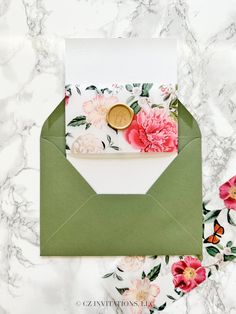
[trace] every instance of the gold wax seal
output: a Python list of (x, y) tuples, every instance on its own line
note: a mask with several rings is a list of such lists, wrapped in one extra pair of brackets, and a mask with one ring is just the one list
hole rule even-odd
[(107, 114), (107, 121), (109, 125), (113, 128), (118, 129), (124, 129), (128, 127), (131, 124), (134, 114), (133, 110), (127, 105), (126, 104), (118, 103), (117, 103), (110, 108)]

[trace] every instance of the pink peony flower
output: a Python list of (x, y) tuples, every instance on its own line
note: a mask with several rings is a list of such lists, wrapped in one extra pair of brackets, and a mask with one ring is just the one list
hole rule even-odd
[(141, 268), (145, 261), (145, 257), (143, 256), (124, 256), (119, 263), (118, 267), (122, 270), (125, 271), (135, 271)]
[(173, 281), (175, 288), (179, 288), (185, 292), (188, 292), (204, 281), (206, 278), (206, 271), (199, 260), (190, 256), (187, 256), (182, 260), (173, 264), (172, 267), (172, 273), (174, 277)]
[(140, 312), (140, 307), (147, 306), (149, 310), (150, 309), (154, 307), (156, 296), (160, 293), (160, 289), (157, 285), (151, 284), (150, 280), (147, 277), (143, 279), (137, 279), (133, 281), (132, 280), (131, 287), (123, 293), (124, 298), (129, 301), (137, 302), (138, 306), (137, 307), (138, 313), (143, 313), (142, 312), (142, 308)]
[(234, 176), (228, 181), (222, 185), (220, 186), (219, 191), (220, 198), (224, 200), (224, 203), (227, 208), (230, 209), (236, 210), (236, 176)]
[(125, 139), (135, 148), (143, 152), (173, 152), (177, 151), (177, 141), (178, 137), (177, 132), (177, 122), (173, 118), (169, 116), (165, 109), (154, 108), (147, 110), (142, 109), (134, 118), (131, 124), (124, 132)]
[(119, 102), (118, 98), (115, 96), (107, 96), (98, 94), (90, 100), (83, 103), (83, 107), (84, 111), (87, 115), (87, 121), (93, 125), (99, 128), (106, 124), (106, 116), (110, 107), (115, 104)]

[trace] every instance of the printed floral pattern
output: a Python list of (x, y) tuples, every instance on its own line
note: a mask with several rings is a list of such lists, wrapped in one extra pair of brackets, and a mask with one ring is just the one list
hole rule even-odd
[[(66, 133), (71, 135), (67, 137), (67, 153), (72, 153), (73, 156), (83, 153), (89, 153), (139, 152), (177, 152), (178, 146), (177, 140), (178, 136), (178, 103), (176, 93), (176, 89), (170, 85), (159, 85), (151, 83), (135, 83), (125, 85), (117, 84), (113, 84), (107, 87), (100, 87), (93, 85), (88, 86), (80, 85), (67, 85), (65, 92), (66, 116)], [(125, 103), (133, 109), (134, 113), (134, 117), (130, 126), (125, 130), (115, 130), (109, 126), (106, 118), (110, 107), (117, 103)], [(81, 139), (86, 139), (85, 135), (88, 135), (89, 142), (86, 148), (85, 142)], [(91, 135), (94, 135), (97, 139), (92, 141)], [(94, 143), (94, 149), (90, 146)], [(80, 143), (84, 146), (79, 148)]]
[(132, 122), (130, 126), (125, 130), (124, 135), (128, 142), (134, 147), (138, 149), (142, 152), (172, 152), (177, 150), (177, 125), (175, 120), (167, 113), (165, 109), (155, 109), (141, 109), (139, 113), (135, 117)]
[(230, 180), (223, 184), (220, 188), (220, 199), (221, 197), (224, 201), (225, 205), (228, 209), (231, 209), (236, 210), (236, 176), (235, 176), (230, 179)]
[(190, 256), (186, 256), (184, 259), (180, 261), (173, 264), (171, 269), (174, 277), (173, 281), (175, 288), (180, 288), (182, 291), (187, 292), (191, 291), (194, 288), (201, 283), (206, 279), (206, 270), (201, 264), (200, 260), (197, 259)]
[[(204, 222), (203, 229), (203, 260), (193, 256), (157, 256), (137, 257), (123, 257), (117, 261), (117, 265), (112, 272), (108, 273), (103, 276), (103, 280), (110, 280), (113, 287), (113, 293), (115, 300), (119, 297), (123, 300), (127, 300), (132, 301), (128, 312), (141, 314), (148, 313), (158, 313), (165, 309), (170, 304), (201, 284), (215, 272), (222, 268), (225, 264), (236, 260), (236, 244), (232, 239), (234, 233), (236, 233), (236, 214), (234, 206), (235, 196), (236, 176), (235, 176), (219, 187), (219, 194), (218, 201), (224, 203), (226, 207), (218, 209), (208, 209), (209, 201), (203, 204), (203, 218)], [(122, 267), (123, 264), (128, 267)], [(137, 301), (139, 306), (135, 305)]]
[(155, 303), (156, 298), (160, 292), (160, 288), (156, 285), (151, 283), (151, 281), (147, 278), (143, 278), (145, 279), (137, 279), (131, 282), (131, 286), (125, 291), (123, 295), (126, 300), (131, 301), (137, 302), (137, 307), (134, 312), (134, 310), (132, 306), (131, 308), (131, 312), (136, 313), (142, 313), (142, 310), (143, 304), (147, 304), (146, 305), (148, 309), (152, 309)]
[(114, 104), (118, 102), (119, 100), (117, 97), (113, 96), (107, 96), (99, 94), (98, 94), (90, 100), (86, 101), (82, 104), (85, 114), (87, 114), (87, 121), (93, 125), (98, 128), (103, 128), (101, 127), (107, 124), (106, 120), (106, 116), (110, 107)]

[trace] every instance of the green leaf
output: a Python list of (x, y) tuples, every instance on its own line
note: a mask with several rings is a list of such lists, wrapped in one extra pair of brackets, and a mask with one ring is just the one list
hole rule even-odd
[(167, 297), (173, 301), (176, 301), (176, 299), (170, 295), (167, 295)]
[(169, 109), (171, 110), (172, 109), (177, 109), (178, 107), (178, 99), (176, 98), (172, 100), (171, 101), (169, 105)]
[(143, 84), (142, 85), (142, 92), (140, 96), (145, 97), (149, 97), (149, 92), (153, 85), (153, 83), (145, 83)]
[(161, 266), (161, 264), (160, 264), (156, 266), (152, 269), (151, 270), (148, 274), (147, 277), (148, 277), (150, 281), (152, 281), (156, 279), (160, 272)]
[(110, 135), (107, 135), (107, 139), (110, 145), (111, 142), (111, 138)]
[(155, 259), (159, 256), (150, 256), (150, 258)]
[(89, 86), (85, 88), (87, 89), (84, 90), (96, 90), (98, 93), (98, 90), (96, 86), (92, 85)]
[(212, 210), (214, 211), (210, 211), (205, 215), (204, 222), (211, 222), (211, 221), (216, 219), (220, 213), (222, 211), (220, 210)]
[(169, 99), (171, 94), (169, 94), (167, 95), (162, 99), (165, 101)]
[(104, 88), (100, 90), (102, 91), (100, 92), (104, 93), (106, 90), (109, 94), (113, 92), (108, 88)]
[(102, 141), (103, 148), (105, 149), (106, 147), (105, 143)]
[(214, 265), (217, 271), (219, 270), (219, 265), (216, 264)]
[(117, 146), (111, 145), (110, 147), (115, 150), (118, 151), (121, 149)]
[(208, 278), (212, 275), (212, 271), (210, 269), (207, 276)]
[(117, 267), (117, 268), (120, 272), (124, 272), (121, 268)]
[(116, 278), (120, 281), (123, 281), (123, 278), (120, 276), (116, 274)]
[(161, 307), (156, 307), (157, 310), (160, 311), (164, 310), (166, 306), (166, 301), (165, 303), (160, 306)]
[(91, 123), (86, 123), (86, 125), (85, 129), (87, 130), (91, 125)]
[(209, 210), (207, 210), (205, 206), (207, 205), (204, 203), (203, 204), (203, 214), (205, 215), (211, 211)]
[(218, 253), (220, 253), (220, 252), (217, 248), (213, 246), (208, 246), (210, 247), (206, 247), (206, 249), (209, 255), (214, 256)]
[(76, 84), (75, 88), (76, 86), (76, 90), (79, 95), (81, 95), (81, 92), (78, 86)]
[(159, 104), (153, 104), (152, 103), (151, 108), (157, 108), (162, 109), (165, 107)]
[(234, 244), (233, 243), (232, 241), (228, 241), (226, 245), (226, 247), (230, 247)]
[(113, 271), (112, 273), (108, 273), (103, 276), (102, 278), (107, 278), (112, 276), (113, 275)]
[(169, 255), (166, 255), (165, 258), (166, 265), (167, 264), (169, 263)]
[(127, 99), (126, 103), (127, 101), (127, 104), (132, 102), (135, 98), (136, 97), (132, 95)]
[(143, 270), (142, 274), (142, 278), (143, 280), (146, 276), (145, 272)]
[(72, 127), (80, 126), (86, 124), (86, 117), (84, 116), (78, 116), (72, 120), (68, 123), (68, 126), (74, 126)]
[(129, 90), (127, 91), (132, 92), (133, 88), (134, 87), (130, 84), (126, 84), (125, 86), (126, 90)]
[(234, 261), (232, 260), (236, 259), (236, 256), (234, 255), (224, 255), (224, 259), (225, 263), (227, 261)]
[(231, 251), (232, 253), (236, 253), (236, 247), (231, 247)]
[(171, 110), (170, 115), (174, 120), (178, 120), (178, 116), (177, 112), (172, 111)]
[(116, 290), (122, 295), (123, 295), (125, 291), (129, 290), (129, 288), (117, 288), (116, 286)]
[(138, 103), (138, 101), (133, 102), (130, 106), (130, 109), (131, 107), (136, 115), (141, 109), (141, 108)]
[(236, 224), (233, 220), (230, 214), (230, 209), (228, 209), (227, 215), (227, 219), (228, 223), (234, 226), (236, 226)]
[(142, 84), (138, 83), (133, 83), (133, 84), (134, 87), (138, 87)]

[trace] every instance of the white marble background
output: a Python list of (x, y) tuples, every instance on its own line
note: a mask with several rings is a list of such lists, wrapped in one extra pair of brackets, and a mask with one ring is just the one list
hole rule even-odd
[[(92, 0), (0, 0), (0, 314), (11, 314), (116, 313), (110, 308), (83, 309), (76, 306), (76, 300), (109, 298), (104, 289), (98, 285), (105, 268), (114, 259), (72, 258), (39, 258), (39, 135), (43, 121), (63, 97), (63, 37), (177, 37), (179, 41), (179, 80), (180, 98), (198, 120), (203, 134), (204, 198), (209, 199), (217, 196), (218, 186), (236, 173), (236, 0)], [(236, 265), (232, 263), (186, 297), (164, 310), (162, 314), (236, 314)]]

